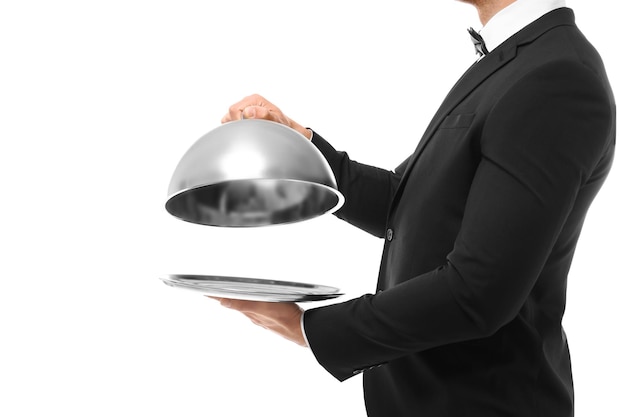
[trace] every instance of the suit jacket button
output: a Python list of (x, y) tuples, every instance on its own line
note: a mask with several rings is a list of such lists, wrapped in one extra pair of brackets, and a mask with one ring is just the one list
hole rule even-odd
[(390, 227), (386, 232), (386, 240), (390, 242), (394, 239), (393, 238), (394, 233), (392, 229)]

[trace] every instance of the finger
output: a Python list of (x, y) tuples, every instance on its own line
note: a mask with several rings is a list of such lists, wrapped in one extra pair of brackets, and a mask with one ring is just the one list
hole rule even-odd
[(280, 303), (258, 301), (236, 300), (230, 300), (230, 308), (235, 309), (245, 314), (253, 314), (259, 316), (270, 316), (275, 314), (275, 309), (280, 308)]
[(220, 302), (221, 305), (223, 305), (223, 303), (226, 299), (220, 297), (205, 295), (206, 297), (217, 301)]
[(241, 102), (240, 102), (233, 105), (229, 108), (228, 112), (222, 119), (222, 123), (232, 122), (233, 121), (240, 120), (243, 109), (247, 106)]
[(222, 123), (238, 120), (242, 119), (242, 113), (246, 107), (253, 106), (259, 106), (266, 107), (270, 108), (275, 107), (263, 97), (257, 94), (252, 95), (248, 96), (230, 106), (226, 115), (222, 119)]
[(205, 297), (218, 301), (223, 307), (232, 308), (232, 302), (236, 300), (220, 297), (215, 296), (205, 295)]
[(300, 311), (300, 307), (294, 303), (284, 302), (279, 303), (273, 302), (235, 300), (223, 299), (221, 301), (224, 306), (238, 311), (248, 315), (253, 315), (260, 319), (264, 317), (271, 321), (285, 317)]
[(256, 313), (264, 308), (260, 305), (267, 303), (262, 302), (242, 300), (233, 299), (220, 297), (208, 296), (208, 297), (219, 301), (222, 306), (231, 309), (239, 311), (243, 313)]
[(241, 115), (241, 119), (260, 119), (276, 121), (274, 116), (275, 116), (273, 112), (269, 109), (265, 107), (261, 106), (254, 105), (252, 106), (248, 106), (243, 109)]
[(225, 123), (241, 119), (241, 114), (244, 108), (249, 105), (247, 98), (243, 98), (245, 99), (239, 101), (230, 106), (227, 113), (223, 117), (221, 121), (223, 123)]
[(273, 302), (253, 301), (232, 299), (212, 296), (206, 296), (216, 300), (224, 307), (241, 312), (247, 316), (253, 315), (258, 319), (266, 318), (267, 320), (272, 321), (298, 314), (302, 310), (296, 303), (286, 302), (277, 303)]

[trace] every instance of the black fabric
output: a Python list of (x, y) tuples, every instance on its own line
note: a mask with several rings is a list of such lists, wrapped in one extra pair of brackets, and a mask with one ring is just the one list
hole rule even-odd
[(500, 45), (467, 71), (447, 96), (414, 151), (394, 172), (356, 163), (314, 132), (313, 141), (330, 163), (346, 201), (337, 216), (385, 240), (376, 290), (359, 298), (305, 311), (304, 324), (309, 344), (319, 363), (340, 381), (363, 372), (365, 402), (369, 417), (545, 416), (556, 417), (573, 416), (573, 387), (567, 341), (561, 322), (565, 307), (567, 276), (587, 210), (609, 172), (615, 147), (615, 102), (600, 57), (575, 25), (573, 12), (563, 7), (545, 15)]

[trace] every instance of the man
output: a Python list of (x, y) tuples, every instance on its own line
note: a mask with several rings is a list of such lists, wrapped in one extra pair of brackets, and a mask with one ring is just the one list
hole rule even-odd
[(376, 293), (342, 303), (302, 311), (296, 304), (251, 302), (221, 299), (222, 305), (242, 311), (256, 323), (304, 346), (308, 345), (321, 365), (340, 381), (362, 372), (367, 415), (385, 417), (410, 416), (573, 416), (573, 387), (567, 342), (561, 324), (565, 306), (567, 275), (586, 212), (610, 170), (615, 144), (615, 102), (600, 57), (576, 27), (573, 12), (560, 0), (467, 0), (476, 7), (484, 27), (475, 43), (483, 55), (457, 82), (436, 113), (413, 154), (392, 172), (356, 163), (311, 130), (305, 129), (260, 96), (250, 96), (232, 106), (223, 121), (260, 117), (287, 124), (311, 139), (330, 163), (346, 201), (337, 216), (385, 240)]

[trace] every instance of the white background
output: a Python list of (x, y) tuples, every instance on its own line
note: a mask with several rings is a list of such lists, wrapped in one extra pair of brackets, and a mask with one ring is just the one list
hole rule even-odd
[[(237, 416), (260, 415), (287, 416), (364, 416), (360, 375), (340, 384), (318, 365), (310, 352), (251, 325), (244, 318), (199, 295), (166, 287), (157, 277), (171, 273), (225, 274), (313, 282), (341, 287), (347, 300), (374, 289), (382, 242), (329, 216), (294, 225), (247, 230), (218, 229), (185, 223), (170, 216), (163, 208), (169, 179), (180, 157), (195, 140), (218, 125), (229, 105), (252, 93), (260, 93), (280, 106), (292, 118), (315, 129), (358, 161), (392, 169), (411, 152), (446, 92), (475, 57), (465, 28), (479, 25), (474, 8), (451, 0), (432, 2), (426, 6), (408, 0), (370, 1), (337, 0), (193, 1), (20, 1), (0, 2), (0, 176), (2, 197), (0, 223), (0, 416)], [(624, 158), (619, 151), (612, 173), (590, 211), (571, 273), (565, 327), (570, 340), (576, 388), (577, 416), (624, 416), (625, 341), (623, 329), (624, 251)], [(576, 11), (578, 24), (604, 57), (618, 102), (624, 97), (624, 62), (617, 36), (622, 21), (610, 0), (568, 1)]]

